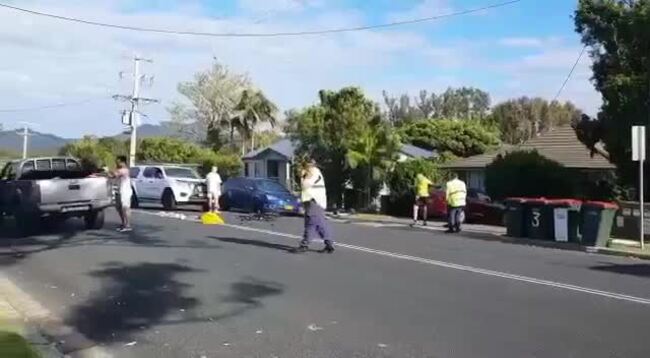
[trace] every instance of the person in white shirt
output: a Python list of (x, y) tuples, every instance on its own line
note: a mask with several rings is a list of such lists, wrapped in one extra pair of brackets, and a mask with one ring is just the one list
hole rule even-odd
[(117, 181), (118, 192), (116, 198), (116, 208), (121, 220), (121, 225), (118, 231), (123, 232), (128, 232), (132, 231), (131, 222), (131, 207), (132, 189), (129, 168), (127, 164), (127, 160), (125, 156), (119, 156), (116, 161), (117, 169), (111, 173), (111, 177), (115, 178)]
[(325, 210), (327, 206), (327, 198), (324, 178), (320, 170), (316, 167), (316, 163), (312, 160), (308, 164), (307, 168), (302, 172), (301, 189), (301, 201), (305, 210), (304, 221), (304, 234), (299, 247), (294, 251), (297, 253), (307, 252), (310, 242), (315, 236), (319, 236), (325, 242), (325, 248), (321, 251), (330, 254), (334, 252), (334, 243), (331, 237), (331, 232), (325, 214)]
[(207, 194), (208, 198), (210, 211), (216, 212), (220, 209), (219, 204), (219, 199), (221, 195), (221, 188), (222, 180), (218, 172), (218, 168), (215, 166), (213, 166), (211, 171), (206, 177)]

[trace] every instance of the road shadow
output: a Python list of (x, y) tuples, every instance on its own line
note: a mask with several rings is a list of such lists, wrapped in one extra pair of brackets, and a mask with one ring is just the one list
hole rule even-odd
[(650, 278), (650, 264), (608, 264), (610, 263), (597, 266), (590, 267), (594, 270), (614, 273), (642, 277)]
[(230, 238), (211, 236), (208, 238), (217, 240), (221, 242), (242, 245), (259, 247), (277, 250), (292, 253), (296, 247), (287, 245), (274, 243), (260, 240), (249, 239), (235, 238)]
[(87, 338), (95, 342), (100, 343), (129, 340), (131, 333), (148, 328), (161, 322), (170, 314), (192, 310), (200, 302), (196, 298), (188, 297), (185, 292), (192, 286), (177, 279), (176, 275), (202, 272), (185, 265), (168, 263), (148, 263), (132, 264), (108, 263), (104, 269), (91, 272), (90, 275), (102, 281), (102, 289), (86, 302), (74, 308), (64, 322), (74, 327)]
[(92, 246), (132, 246), (155, 247), (174, 247), (207, 248), (197, 244), (172, 245), (159, 238), (162, 227), (154, 225), (138, 224), (132, 233), (119, 233), (113, 230), (111, 222), (107, 222), (106, 229), (93, 231), (85, 230), (83, 221), (78, 219), (69, 219), (59, 224), (44, 227), (37, 233), (28, 237), (20, 237), (16, 235), (16, 227), (9, 222), (5, 224), (0, 232), (0, 267), (13, 265), (33, 255), (53, 250), (87, 245)]

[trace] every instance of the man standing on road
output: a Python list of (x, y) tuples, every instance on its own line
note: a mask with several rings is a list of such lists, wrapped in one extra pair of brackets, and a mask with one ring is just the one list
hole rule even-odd
[(308, 164), (306, 169), (302, 172), (301, 189), (301, 199), (305, 211), (304, 220), (304, 231), (303, 238), (295, 252), (302, 253), (307, 251), (311, 240), (317, 235), (325, 242), (325, 247), (322, 252), (330, 254), (334, 252), (334, 244), (330, 236), (330, 229), (325, 214), (325, 210), (327, 206), (327, 198), (324, 178), (321, 172), (317, 167), (315, 161), (311, 160)]
[(209, 210), (212, 212), (216, 212), (220, 210), (219, 203), (219, 199), (221, 195), (221, 188), (222, 180), (218, 172), (217, 166), (213, 166), (211, 172), (206, 176), (207, 196), (208, 196)]
[(456, 233), (461, 231), (462, 217), (464, 213), (463, 211), (466, 205), (466, 199), (467, 193), (466, 184), (458, 178), (458, 174), (454, 173), (452, 176), (452, 180), (446, 183), (446, 199), (448, 206), (448, 233)]
[(429, 190), (429, 186), (433, 184), (425, 175), (419, 173), (416, 177), (415, 182), (415, 186), (416, 192), (415, 201), (413, 207), (413, 224), (411, 224), (412, 227), (417, 225), (419, 211), (422, 207), (422, 212), (423, 226), (427, 226), (428, 208), (430, 194)]
[(130, 177), (130, 172), (127, 164), (127, 160), (125, 156), (119, 156), (116, 161), (117, 169), (112, 173), (112, 177), (117, 178), (117, 185), (118, 189), (116, 199), (116, 208), (121, 220), (121, 227), (117, 230), (120, 232), (132, 232), (131, 221), (131, 205), (132, 189)]

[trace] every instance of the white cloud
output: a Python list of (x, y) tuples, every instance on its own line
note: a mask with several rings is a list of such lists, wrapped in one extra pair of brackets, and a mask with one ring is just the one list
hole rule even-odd
[[(414, 30), (368, 31), (325, 36), (281, 38), (204, 38), (148, 34), (98, 28), (23, 15), (0, 9), (0, 41), (3, 45), (3, 60), (0, 64), (0, 108), (19, 108), (76, 101), (130, 91), (129, 79), (119, 80), (118, 72), (132, 70), (131, 58), (135, 53), (154, 59), (155, 63), (143, 65), (143, 71), (156, 77), (153, 87), (144, 89), (145, 96), (161, 99), (163, 103), (144, 107), (153, 122), (169, 119), (165, 107), (180, 98), (176, 91), (177, 82), (191, 80), (195, 72), (208, 68), (215, 56), (236, 71), (249, 73), (255, 84), (283, 109), (307, 105), (317, 100), (317, 91), (324, 88), (334, 89), (349, 85), (360, 85), (373, 98), (380, 100), (383, 88), (392, 93), (408, 92), (415, 94), (422, 88), (439, 92), (449, 86), (472, 85), (485, 88), (497, 96), (519, 94), (553, 96), (578, 53), (573, 47), (555, 47), (551, 50), (539, 50), (517, 61), (497, 64), (489, 64), (489, 48), (468, 40), (433, 45), (425, 35)], [(319, 7), (315, 14), (292, 16), (299, 8), (287, 10), (291, 19), (282, 17), (263, 23), (255, 20), (259, 17), (246, 15), (215, 19), (201, 13), (195, 3), (174, 10), (120, 12), (125, 0), (102, 0), (89, 2), (80, 0), (34, 0), (23, 6), (42, 11), (121, 24), (215, 32), (267, 32), (366, 25), (364, 13), (354, 10), (335, 10), (318, 0), (303, 2), (304, 6)], [(39, 112), (0, 114), (0, 121), (7, 126), (22, 120), (40, 123), (39, 130), (67, 136), (79, 136), (86, 133), (113, 134), (121, 130), (119, 112), (125, 105), (106, 100), (80, 106)], [(572, 98), (583, 107), (597, 108), (596, 94), (587, 80), (590, 71), (581, 65), (562, 98)], [(423, 1), (415, 18), (449, 10), (448, 1)], [(482, 70), (504, 76), (509, 83), (478, 81), (471, 77), (472, 71)], [(248, 0), (249, 12), (256, 13), (270, 2), (280, 4), (285, 0), (257, 1)]]
[(389, 21), (402, 21), (420, 18), (430, 17), (452, 13), (454, 10), (449, 0), (423, 0), (410, 9), (405, 11), (395, 12), (388, 16)]

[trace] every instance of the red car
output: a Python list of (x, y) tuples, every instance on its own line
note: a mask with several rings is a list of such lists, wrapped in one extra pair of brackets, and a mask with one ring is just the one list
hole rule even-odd
[[(503, 206), (492, 203), (491, 199), (485, 192), (475, 189), (468, 189), (467, 201), (467, 205), (465, 209), (466, 221), (469, 223), (477, 223), (498, 225), (502, 225), (502, 220)], [(446, 218), (448, 209), (446, 199), (446, 194), (444, 188), (440, 187), (436, 187), (431, 193), (430, 200), (428, 207), (428, 217)]]

